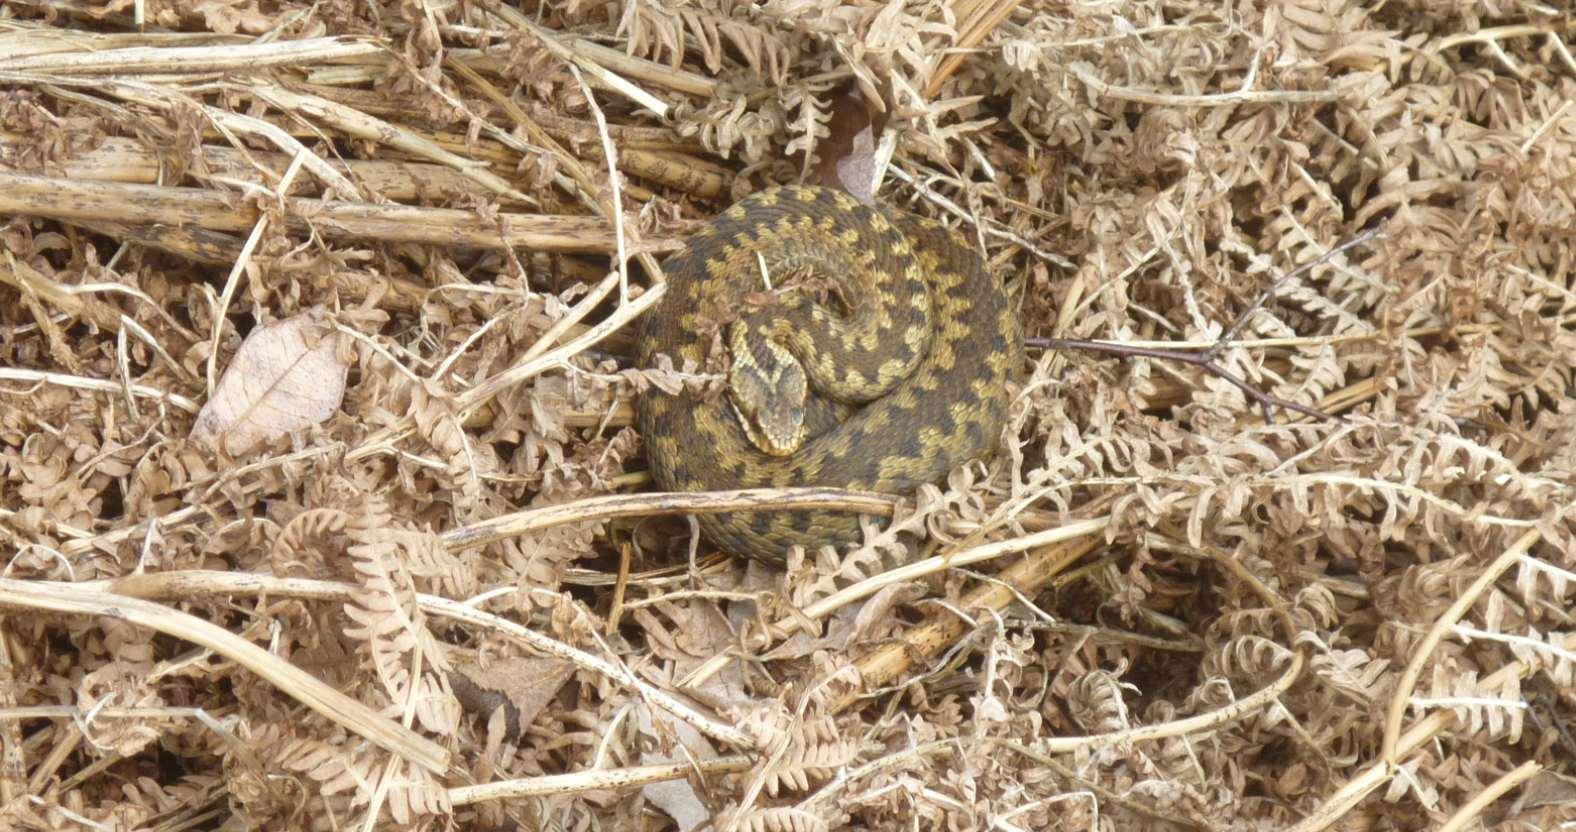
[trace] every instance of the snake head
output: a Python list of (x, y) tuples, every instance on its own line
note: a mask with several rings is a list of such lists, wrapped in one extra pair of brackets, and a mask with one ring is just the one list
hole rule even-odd
[(749, 440), (764, 453), (780, 457), (792, 455), (803, 443), (806, 435), (805, 408), (808, 392), (807, 376), (801, 364), (783, 346), (741, 321), (730, 326), (730, 344), (733, 360), (729, 375), (728, 394), (735, 413)]

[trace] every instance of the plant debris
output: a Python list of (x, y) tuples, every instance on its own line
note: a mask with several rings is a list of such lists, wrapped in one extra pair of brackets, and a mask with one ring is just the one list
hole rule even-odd
[[(497, 0), (6, 0), (0, 12), (0, 829), (475, 829), (1546, 830), (1576, 823), (1576, 388), (1576, 21), (1545, 0), (1022, 3), (986, 0), (905, 3), (660, 0), (512, 4)], [(951, 224), (1008, 283), (1032, 345), (1001, 452), (913, 495), (771, 488), (689, 496), (651, 492), (631, 411), (636, 396), (717, 387), (724, 366), (633, 366), (630, 325), (666, 291), (661, 256), (739, 197), (773, 183), (825, 183)], [(737, 561), (696, 539), (694, 513), (784, 506), (841, 508), (867, 516), (865, 543), (852, 551), (793, 551), (780, 567)], [(1103, 344), (1122, 360), (1054, 347)]]

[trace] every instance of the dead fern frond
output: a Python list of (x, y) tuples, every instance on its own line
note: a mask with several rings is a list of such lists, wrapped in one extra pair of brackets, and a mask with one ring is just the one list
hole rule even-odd
[(823, 820), (814, 814), (792, 807), (774, 807), (776, 808), (754, 809), (729, 817), (730, 826), (726, 827), (741, 832), (827, 832), (831, 827)]
[(446, 678), (450, 668), (444, 649), (427, 627), (426, 617), (417, 604), (411, 576), (403, 567), (401, 553), (411, 548), (412, 539), (430, 542), (430, 536), (399, 532), (376, 523), (389, 520), (385, 512), (372, 511), (351, 534), (358, 541), (347, 549), (363, 587), (344, 612), (358, 626), (346, 628), (346, 635), (363, 641), (374, 669), (389, 698), (388, 708), (399, 713), (409, 708), (424, 729), (451, 736), (458, 728), (460, 709)]

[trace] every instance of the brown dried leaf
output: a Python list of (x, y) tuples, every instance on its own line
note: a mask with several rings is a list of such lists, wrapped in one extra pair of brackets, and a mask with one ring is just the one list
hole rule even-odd
[(348, 367), (337, 355), (337, 343), (323, 313), (311, 312), (267, 324), (252, 331), (241, 345), (194, 423), (190, 438), (233, 456), (243, 455), (262, 443), (322, 423), (341, 407)]
[[(657, 764), (690, 760), (708, 760), (717, 757), (716, 750), (707, 739), (687, 723), (672, 719), (662, 712), (655, 713), (641, 705), (637, 710), (638, 724), (643, 735), (658, 747), (658, 751), (642, 751), (641, 764)], [(680, 780), (650, 784), (642, 787), (642, 795), (670, 816), (682, 831), (700, 827), (711, 819), (711, 812), (689, 782)], [(683, 749), (667, 750), (676, 744), (682, 745)]]
[[(851, 83), (834, 95), (830, 104), (823, 135), (819, 142), (810, 142), (815, 161), (814, 171), (810, 178), (815, 183), (841, 189), (864, 202), (873, 204), (877, 187), (878, 161), (877, 157), (878, 141), (887, 120), (886, 114), (875, 112)], [(794, 144), (790, 142), (789, 151), (794, 150)]]
[(1576, 807), (1576, 778), (1551, 771), (1543, 771), (1536, 775), (1522, 787), (1520, 796), (1515, 800), (1507, 815), (1516, 815), (1545, 806), (1557, 806)]
[(515, 657), (501, 657), (490, 659), (484, 665), (469, 658), (457, 656), (451, 659), (454, 670), (448, 677), (454, 693), (466, 711), (490, 715), (501, 707), (507, 720), (507, 735), (514, 738), (544, 710), (574, 673), (574, 665), (557, 658)]

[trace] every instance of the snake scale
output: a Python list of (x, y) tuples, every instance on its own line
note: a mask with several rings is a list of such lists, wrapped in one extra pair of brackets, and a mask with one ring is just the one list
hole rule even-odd
[[(733, 361), (723, 393), (647, 391), (636, 410), (653, 480), (663, 490), (684, 491), (815, 485), (907, 495), (926, 483), (940, 483), (956, 465), (990, 454), (1005, 427), (1010, 382), (1023, 362), (1019, 325), (1005, 290), (973, 252), (935, 221), (859, 202), (845, 193), (823, 187), (775, 187), (747, 196), (688, 239), (663, 265), (669, 281), (666, 294), (644, 317), (638, 347), (640, 366), (651, 367), (660, 353), (681, 368), (688, 360), (703, 368), (716, 343), (728, 344)], [(712, 544), (736, 555), (781, 562), (791, 545), (844, 547), (861, 539), (857, 514), (798, 509), (701, 515), (701, 532)], [(783, 290), (783, 277), (804, 275), (828, 282), (842, 303), (824, 302), (803, 285)]]

